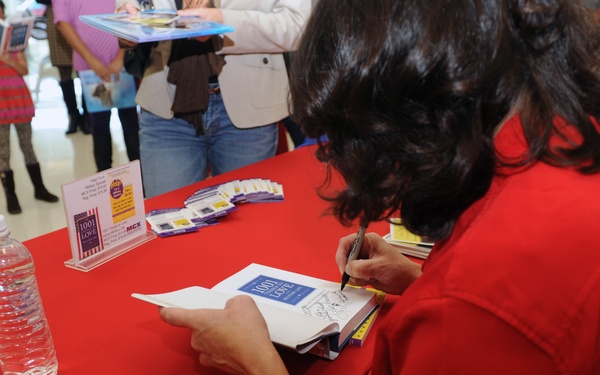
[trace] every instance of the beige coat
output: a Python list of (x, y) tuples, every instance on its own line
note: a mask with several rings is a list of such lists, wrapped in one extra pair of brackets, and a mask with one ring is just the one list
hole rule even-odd
[[(273, 123), (288, 116), (288, 78), (282, 53), (293, 50), (311, 10), (311, 0), (220, 0), (224, 23), (234, 27), (235, 31), (226, 35), (225, 46), (222, 52), (225, 56), (226, 64), (218, 78), (225, 107), (234, 125), (239, 128), (249, 128)], [(159, 116), (168, 119), (174, 117), (170, 108), (174, 95), (174, 87), (167, 83), (167, 63), (170, 52), (170, 42), (162, 42), (152, 51), (151, 64), (147, 69), (136, 99), (142, 108)], [(175, 8), (174, 0), (154, 0), (155, 9)], [(125, 0), (116, 0), (117, 8), (127, 1), (137, 5), (137, 1)]]

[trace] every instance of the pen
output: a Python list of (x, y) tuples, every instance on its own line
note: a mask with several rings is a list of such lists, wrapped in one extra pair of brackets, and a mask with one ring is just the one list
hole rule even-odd
[[(361, 222), (357, 235), (350, 251), (348, 255), (348, 262), (357, 259), (358, 255), (360, 252), (362, 244), (366, 231), (368, 224)], [(349, 280), (351, 276), (344, 272), (342, 278), (341, 287), (342, 291)]]

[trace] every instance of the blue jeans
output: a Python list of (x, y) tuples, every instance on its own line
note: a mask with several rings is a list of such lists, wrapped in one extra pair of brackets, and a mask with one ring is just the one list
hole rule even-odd
[(203, 116), (204, 135), (197, 135), (193, 125), (179, 118), (165, 119), (143, 110), (140, 121), (140, 154), (143, 182), (146, 197), (151, 197), (206, 179), (209, 167), (211, 175), (216, 175), (260, 161), (275, 155), (278, 140), (277, 125), (273, 124), (255, 128), (239, 129), (234, 126), (226, 112), (220, 94), (210, 94), (208, 110)]

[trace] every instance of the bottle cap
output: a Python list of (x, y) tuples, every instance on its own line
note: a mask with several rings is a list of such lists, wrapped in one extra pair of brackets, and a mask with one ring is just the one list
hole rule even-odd
[(3, 214), (2, 216), (0, 213), (0, 237), (2, 237), (10, 235), (10, 230), (7, 224), (6, 219)]

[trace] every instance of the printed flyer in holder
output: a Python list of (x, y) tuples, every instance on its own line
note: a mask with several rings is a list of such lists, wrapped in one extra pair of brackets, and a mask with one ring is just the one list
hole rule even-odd
[(61, 187), (72, 254), (73, 258), (65, 262), (65, 266), (86, 272), (152, 239), (156, 236), (146, 230), (145, 211), (140, 165), (139, 161), (134, 161), (122, 166), (99, 172), (95, 175), (66, 184)]

